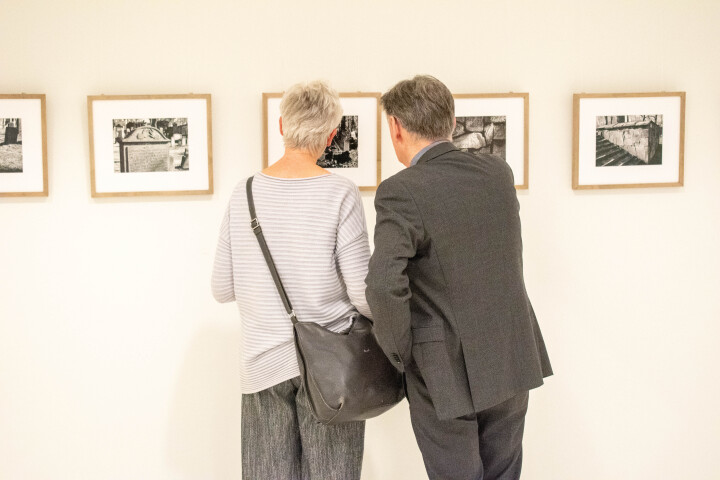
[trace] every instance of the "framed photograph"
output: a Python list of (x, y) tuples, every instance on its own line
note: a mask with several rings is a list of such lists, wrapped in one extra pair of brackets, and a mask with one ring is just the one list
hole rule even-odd
[(573, 189), (594, 189), (683, 186), (685, 92), (663, 92), (657, 93), (614, 94), (575, 94), (573, 99), (574, 111), (573, 159), (572, 182)]
[(93, 197), (208, 194), (213, 193), (211, 134), (211, 99), (209, 94), (186, 94), (188, 95), (88, 96), (88, 107), (91, 172), (91, 191)]
[[(340, 93), (343, 115), (336, 137), (317, 162), (319, 166), (350, 179), (359, 186), (359, 190), (376, 190), (381, 178), (380, 128), (380, 93)], [(284, 152), (284, 144), (279, 130), (280, 104), (282, 93), (263, 93), (263, 127), (264, 139), (263, 166), (267, 167), (281, 158)]]
[(13, 95), (0, 95), (0, 196), (48, 196), (47, 151), (45, 94), (15, 94)]
[(455, 94), (456, 127), (452, 135), (453, 143), (462, 150), (475, 154), (493, 154), (505, 160), (511, 166), (514, 176), (516, 189), (528, 189), (528, 157), (529, 93), (506, 93), (504, 94)]

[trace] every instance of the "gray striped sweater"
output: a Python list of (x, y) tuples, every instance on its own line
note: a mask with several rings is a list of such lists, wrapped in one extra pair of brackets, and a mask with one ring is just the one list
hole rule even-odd
[[(316, 322), (334, 331), (348, 329), (350, 315), (356, 311), (371, 316), (365, 297), (365, 278), (370, 254), (364, 213), (358, 188), (348, 179), (334, 174), (298, 179), (273, 178), (261, 173), (254, 176), (253, 191), (256, 213), (280, 276), (299, 320)], [(211, 282), (214, 298), (220, 302), (236, 301), (240, 314), (242, 334), (241, 357), (241, 389), (243, 393), (254, 393), (299, 375), (292, 334), (292, 325), (285, 311), (254, 234), (251, 229), (245, 189), (246, 178), (234, 190), (221, 225)]]

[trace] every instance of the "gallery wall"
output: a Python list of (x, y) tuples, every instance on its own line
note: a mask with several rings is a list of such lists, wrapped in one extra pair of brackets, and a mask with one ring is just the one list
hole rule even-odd
[[(519, 192), (524, 233), (526, 282), (557, 374), (532, 394), (526, 425), (524, 478), (535, 480), (587, 480), (676, 478), (719, 479), (720, 467), (715, 457), (720, 429), (720, 387), (717, 381), (720, 328), (720, 225), (719, 90), (720, 4), (712, 0), (504, 1), (304, 1), (136, 1), (25, 0), (0, 3), (0, 93), (45, 93), (47, 97), (49, 197), (0, 199), (0, 478), (9, 480), (240, 479), (239, 321), (234, 306), (214, 304), (208, 285), (220, 217), (236, 182), (262, 167), (261, 93), (281, 91), (296, 81), (323, 78), (342, 91), (385, 91), (397, 81), (421, 72), (436, 75), (456, 93), (530, 92), (529, 190)], [(214, 195), (91, 199), (86, 95), (190, 93), (212, 94)], [(686, 91), (685, 187), (596, 191), (571, 190), (572, 93)], [(364, 480), (426, 479), (404, 404), (367, 424)], [(383, 177), (399, 171), (387, 133), (383, 130)], [(375, 220), (372, 191), (362, 194), (371, 233)]]

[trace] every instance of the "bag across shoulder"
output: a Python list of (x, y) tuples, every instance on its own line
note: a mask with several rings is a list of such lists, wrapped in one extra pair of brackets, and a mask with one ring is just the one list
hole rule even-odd
[(328, 425), (368, 419), (380, 415), (401, 401), (404, 397), (401, 374), (389, 361), (379, 346), (372, 330), (372, 321), (358, 313), (353, 314), (351, 329), (345, 333), (333, 332), (316, 323), (298, 321), (271, 256), (256, 214), (252, 194), (252, 176), (247, 180), (246, 189), (252, 227), (293, 327), (296, 351), (302, 382), (308, 396), (314, 415), (320, 423)]

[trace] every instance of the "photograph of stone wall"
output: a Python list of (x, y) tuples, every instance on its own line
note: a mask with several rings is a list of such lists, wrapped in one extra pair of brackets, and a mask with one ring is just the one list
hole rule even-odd
[(337, 133), (330, 146), (326, 148), (322, 156), (318, 160), (316, 164), (323, 168), (358, 168), (358, 115), (352, 116), (348, 115), (342, 117)]
[(663, 115), (620, 115), (616, 116), (596, 116), (596, 167), (611, 166), (662, 165), (662, 159)]
[(16, 173), (23, 172), (22, 137), (22, 123), (20, 118), (0, 118), (0, 173)]
[(186, 171), (190, 169), (189, 155), (187, 118), (146, 118), (144, 119), (113, 119), (114, 157), (114, 172), (119, 173), (148, 172), (173, 172)]
[(492, 154), (506, 160), (506, 116), (466, 116), (456, 118), (456, 126), (452, 136), (453, 144), (461, 150), (467, 152), (475, 154), (483, 153)]

